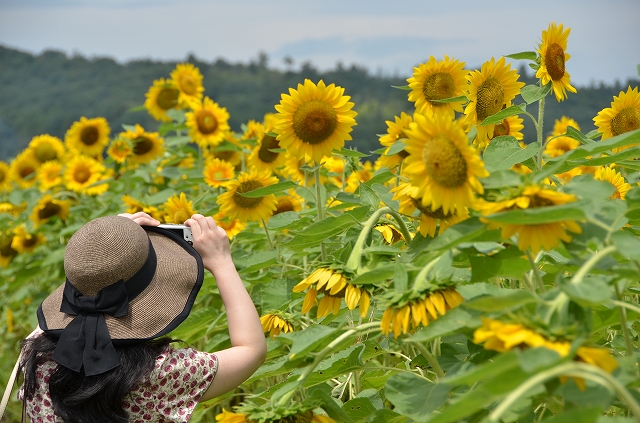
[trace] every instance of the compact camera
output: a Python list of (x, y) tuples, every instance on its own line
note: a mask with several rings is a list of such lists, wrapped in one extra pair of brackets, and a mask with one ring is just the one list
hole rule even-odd
[(191, 245), (193, 245), (193, 238), (191, 228), (185, 225), (179, 224), (161, 224), (157, 226), (159, 227), (168, 230), (176, 234), (181, 237)]

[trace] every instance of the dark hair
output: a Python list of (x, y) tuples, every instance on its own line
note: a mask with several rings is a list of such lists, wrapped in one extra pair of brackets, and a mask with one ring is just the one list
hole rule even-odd
[[(122, 405), (125, 397), (136, 385), (146, 380), (154, 368), (156, 359), (173, 340), (167, 337), (141, 343), (123, 346), (115, 346), (120, 359), (120, 366), (102, 374), (93, 376), (85, 376), (83, 372), (78, 373), (59, 365), (49, 379), (48, 386), (55, 414), (66, 423), (127, 423), (129, 419), (128, 413), (124, 410)], [(22, 341), (22, 346), (25, 356), (23, 360), (24, 382), (24, 399), (32, 399), (35, 393), (36, 384), (45, 382), (37, 380), (37, 366), (50, 360), (58, 340), (45, 334), (43, 335)]]

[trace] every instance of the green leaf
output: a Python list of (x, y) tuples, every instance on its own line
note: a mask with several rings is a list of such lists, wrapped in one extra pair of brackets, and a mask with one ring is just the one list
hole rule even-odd
[(380, 285), (384, 284), (388, 280), (393, 278), (395, 273), (395, 265), (385, 265), (366, 272), (358, 275), (351, 280), (350, 279), (350, 284), (355, 285)]
[(526, 52), (521, 52), (507, 55), (504, 57), (509, 58), (516, 60), (527, 60), (536, 61), (538, 56), (536, 52), (534, 51), (524, 51)]
[(491, 173), (495, 171), (509, 169), (516, 164), (518, 164), (534, 156), (540, 150), (540, 144), (536, 142), (527, 145), (526, 148), (522, 148), (516, 138), (512, 136), (506, 135), (496, 137), (490, 142), (485, 151), (483, 156), (486, 170)]
[(365, 418), (376, 412), (376, 408), (375, 407), (369, 398), (355, 398), (346, 402), (342, 407), (342, 408), (350, 418), (357, 421)]
[(299, 185), (292, 181), (284, 181), (275, 184), (263, 187), (244, 193), (237, 193), (240, 195), (247, 198), (257, 198), (266, 196), (272, 194), (277, 194), (287, 190), (298, 186)]
[(614, 232), (610, 236), (610, 238), (620, 254), (632, 260), (640, 261), (640, 239), (628, 232), (623, 230)]
[(191, 138), (188, 136), (168, 136), (170, 137), (165, 137), (165, 147), (173, 147), (171, 148), (179, 147), (185, 145), (186, 145), (191, 142)]
[(443, 316), (438, 317), (435, 321), (430, 322), (428, 326), (417, 331), (406, 339), (413, 342), (427, 342), (439, 337), (448, 335), (468, 327), (477, 327), (479, 324), (479, 316), (482, 314), (478, 311), (465, 309), (462, 307), (456, 307), (449, 311)]
[(277, 338), (288, 343), (293, 343), (289, 352), (289, 359), (297, 358), (295, 356), (301, 356), (298, 358), (304, 358), (309, 352), (313, 351), (320, 346), (325, 344), (327, 340), (337, 337), (337, 333), (342, 332), (340, 329), (328, 327), (327, 325), (313, 324), (305, 329), (304, 331), (298, 331), (286, 333), (281, 333)]
[(501, 122), (505, 119), (512, 116), (518, 115), (526, 111), (526, 107), (525, 103), (520, 105), (516, 105), (506, 108), (495, 114), (486, 118), (480, 125), (480, 126), (493, 124), (497, 124)]
[(404, 151), (406, 145), (402, 139), (398, 139), (397, 141), (392, 144), (389, 148), (389, 149), (385, 154), (385, 156), (392, 156)]
[(481, 296), (465, 302), (464, 307), (480, 311), (489, 312), (510, 310), (525, 304), (536, 302), (535, 298), (529, 291), (521, 290), (512, 290), (514, 291), (506, 295), (496, 296)]
[(386, 170), (380, 172), (376, 172), (373, 177), (369, 180), (364, 183), (368, 186), (371, 187), (375, 184), (383, 184), (391, 179), (396, 177), (397, 176), (390, 171)]
[(531, 270), (530, 262), (522, 257), (522, 253), (512, 247), (497, 254), (489, 256), (484, 255), (480, 256), (469, 256), (472, 271), (471, 282), (477, 282), (486, 281), (493, 277), (512, 278), (521, 278), (523, 274)]
[[(321, 242), (331, 237), (339, 234), (351, 227), (359, 223), (352, 213), (344, 213), (337, 217), (328, 217), (312, 224), (310, 226), (299, 232), (287, 243), (283, 245), (291, 249), (302, 249), (312, 247), (317, 245)], [(360, 209), (364, 208), (368, 210), (368, 206), (358, 208)], [(357, 209), (353, 211), (359, 211)]]
[(360, 158), (369, 157), (370, 155), (371, 154), (366, 154), (355, 150), (345, 149), (347, 148), (343, 148), (337, 152), (340, 154), (349, 157)]
[(359, 188), (359, 193), (362, 205), (369, 205), (373, 211), (379, 209), (380, 199), (374, 191), (367, 185), (363, 183), (360, 183)]
[(462, 385), (473, 385), (474, 383), (490, 379), (494, 379), (498, 376), (508, 373), (519, 367), (520, 363), (518, 355), (513, 350), (496, 356), (492, 360), (463, 373), (448, 376), (441, 381), (444, 383), (455, 386)]
[(385, 396), (394, 406), (394, 410), (421, 422), (429, 417), (432, 413), (444, 404), (448, 397), (449, 392), (451, 388), (447, 385), (434, 383), (411, 373), (398, 373), (388, 378), (385, 388)]
[(479, 221), (477, 217), (472, 217), (450, 227), (443, 232), (427, 246), (428, 251), (447, 249), (454, 247), (463, 242), (468, 242), (476, 238), (486, 231), (486, 225)]
[(495, 189), (507, 187), (520, 186), (522, 185), (522, 183), (520, 175), (514, 171), (510, 170), (497, 170), (499, 171), (494, 171), (486, 178), (479, 179), (481, 182), (485, 189)]
[(407, 85), (403, 86), (397, 86), (391, 85), (391, 87), (402, 90), (406, 90), (409, 91), (413, 89)]
[(403, 294), (407, 290), (408, 284), (408, 276), (407, 271), (403, 264), (399, 261), (396, 261), (394, 268), (394, 276), (393, 278), (394, 288), (397, 293)]
[(583, 203), (578, 201), (556, 206), (550, 206), (501, 212), (486, 216), (484, 217), (493, 222), (497, 222), (509, 224), (538, 224), (549, 223), (568, 220), (584, 220), (586, 216), (582, 208)]
[(273, 265), (277, 263), (277, 251), (268, 251), (264, 252), (260, 252), (254, 253), (245, 257), (233, 260), (238, 268), (239, 272), (244, 273), (250, 273)]
[[(547, 419), (543, 420), (546, 423), (574, 423), (578, 422), (583, 423), (591, 423), (600, 422), (600, 417), (603, 411), (601, 407), (597, 406), (593, 406), (589, 407), (582, 407), (576, 408), (566, 411)], [(606, 418), (602, 417), (602, 423), (615, 423), (616, 418)]]
[(540, 87), (536, 85), (530, 85), (523, 87), (520, 93), (524, 101), (528, 104), (533, 103), (545, 97), (550, 92), (552, 87), (552, 83), (548, 83), (547, 85)]
[(468, 100), (467, 96), (463, 95), (460, 96), (442, 99), (435, 99), (429, 100), (430, 102), (441, 103), (450, 103), (467, 102)]
[(578, 130), (572, 126), (568, 126), (566, 132), (566, 136), (573, 139), (577, 140), (582, 144), (587, 144), (595, 142), (591, 139), (587, 137)]
[(526, 349), (519, 355), (520, 368), (528, 373), (533, 373), (538, 372), (555, 364), (562, 359), (561, 357), (556, 351), (542, 347)]
[(399, 414), (387, 408), (384, 408), (379, 410), (372, 416), (370, 420), (367, 420), (367, 423), (405, 423), (409, 420), (408, 417)]
[(158, 192), (146, 198), (145, 202), (149, 205), (157, 205), (165, 202), (170, 197), (175, 194), (175, 189), (169, 188)]
[(268, 229), (275, 229), (284, 228), (295, 222), (299, 221), (300, 217), (297, 212), (291, 211), (279, 213), (269, 219), (267, 226)]
[(572, 299), (580, 304), (589, 306), (598, 305), (613, 297), (613, 288), (603, 281), (601, 279), (585, 277), (582, 282), (576, 283), (564, 283), (560, 285), (560, 288)]

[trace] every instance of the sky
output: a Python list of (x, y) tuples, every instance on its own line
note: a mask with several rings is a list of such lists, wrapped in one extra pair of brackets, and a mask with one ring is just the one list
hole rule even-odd
[(287, 69), (284, 59), (290, 56), (295, 70), (307, 61), (320, 70), (334, 69), (339, 61), (345, 66), (355, 65), (367, 68), (373, 74), (410, 77), (414, 67), (433, 56), (440, 61), (446, 55), (466, 63), (467, 68), (478, 68), (490, 58), (537, 49), (543, 31), (554, 21), (571, 29), (566, 52), (572, 56), (565, 66), (574, 86), (584, 86), (594, 83), (626, 82), (630, 78), (638, 78), (640, 27), (640, 0), (539, 0), (518, 2), (511, 0), (464, 0), (452, 1), (410, 0), (396, 1), (382, 0), (83, 0), (0, 0), (0, 45), (36, 54), (51, 49), (87, 57), (110, 57), (122, 63), (138, 59), (181, 61), (192, 55), (205, 62), (213, 62), (220, 58), (233, 63), (256, 61), (260, 53), (267, 53), (269, 67)]

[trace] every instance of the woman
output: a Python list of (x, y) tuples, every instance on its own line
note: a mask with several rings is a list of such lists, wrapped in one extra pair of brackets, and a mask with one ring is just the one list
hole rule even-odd
[[(227, 234), (211, 218), (196, 214), (185, 222), (193, 233), (193, 247), (176, 234), (155, 227), (160, 223), (147, 214), (140, 213), (96, 218), (80, 228), (71, 238), (66, 248), (64, 263), (66, 282), (45, 299), (38, 310), (39, 330), (24, 341), (22, 363), (25, 379), (18, 397), (24, 401), (26, 415), (34, 422), (134, 422), (166, 421), (187, 422), (197, 404), (234, 389), (249, 377), (265, 361), (266, 345), (258, 314), (232, 262)], [(190, 348), (173, 348), (171, 339), (163, 337), (187, 318), (203, 280), (205, 268), (213, 274), (226, 310), (232, 348), (212, 353), (201, 352)]]

